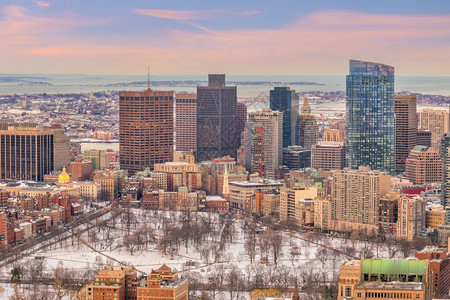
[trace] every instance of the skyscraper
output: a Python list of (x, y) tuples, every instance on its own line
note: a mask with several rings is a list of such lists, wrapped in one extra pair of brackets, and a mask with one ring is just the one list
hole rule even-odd
[(188, 151), (197, 149), (197, 99), (196, 94), (192, 93), (176, 93), (175, 110), (175, 127), (176, 125), (175, 139), (176, 151)]
[(173, 119), (174, 93), (171, 91), (154, 91), (149, 88), (147, 90), (139, 92), (131, 91), (123, 91), (119, 92), (119, 132), (120, 154), (120, 164), (123, 169), (127, 169), (131, 174), (148, 168), (153, 169), (154, 163), (162, 163), (173, 160), (173, 144), (174, 136)]
[(346, 86), (347, 97), (346, 104), (346, 145), (348, 166), (353, 169), (357, 169), (360, 166), (369, 166), (371, 169), (384, 171), (394, 175), (395, 171), (395, 124), (394, 101), (394, 68), (390, 66), (376, 63), (354, 60), (350, 60), (350, 75), (347, 75)]
[(312, 147), (312, 146), (318, 143), (318, 135), (319, 131), (317, 121), (315, 116), (311, 114), (311, 108), (308, 102), (307, 97), (305, 97), (303, 105), (301, 111), (301, 113), (298, 119), (298, 125), (296, 137), (296, 144), (303, 147), (309, 151)]
[(28, 180), (43, 181), (45, 175), (50, 173), (55, 170), (59, 171), (70, 162), (70, 155), (68, 141), (63, 129), (58, 127), (49, 127), (41, 128), (32, 123), (22, 124), (16, 124), (0, 123), (0, 179)]
[(423, 184), (437, 182), (441, 181), (441, 159), (437, 151), (430, 147), (422, 146), (418, 145), (413, 148), (410, 153), (406, 161), (406, 169), (405, 174), (407, 179), (415, 184)]
[(417, 128), (418, 126), (416, 104), (417, 106), (416, 95), (405, 95), (397, 94), (394, 96), (395, 104), (395, 114), (396, 136), (396, 173), (405, 172), (405, 162), (410, 152), (417, 144)]
[(298, 96), (294, 90), (292, 90), (288, 87), (276, 87), (270, 91), (270, 109), (279, 111), (283, 113), (283, 147), (287, 147), (291, 145), (295, 145), (296, 133), (297, 121), (299, 113), (299, 100)]
[(209, 160), (229, 155), (235, 159), (237, 155), (237, 137), (236, 133), (237, 127), (237, 90), (236, 86), (225, 86), (225, 74), (209, 74), (208, 81), (208, 86), (197, 86), (197, 161)]
[[(282, 144), (283, 114), (277, 111), (273, 111), (269, 109), (264, 109), (261, 111), (249, 113), (248, 118), (247, 127), (253, 129), (256, 127), (262, 127), (262, 146), (263, 144), (262, 152), (263, 160), (265, 163), (266, 173), (268, 177), (274, 177), (274, 170), (282, 163), (283, 153)], [(252, 144), (253, 147), (248, 147), (246, 148), (252, 152), (256, 152), (258, 148)]]
[(431, 130), (431, 145), (436, 151), (440, 152), (441, 146), (441, 141), (445, 134), (449, 132), (449, 114), (447, 110), (423, 109), (420, 115), (420, 128), (426, 130)]

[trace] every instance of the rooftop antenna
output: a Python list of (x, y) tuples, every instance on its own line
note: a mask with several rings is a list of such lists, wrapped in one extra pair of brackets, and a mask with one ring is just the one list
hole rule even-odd
[(150, 89), (150, 79), (149, 66), (148, 67), (148, 76), (147, 85), (149, 91)]

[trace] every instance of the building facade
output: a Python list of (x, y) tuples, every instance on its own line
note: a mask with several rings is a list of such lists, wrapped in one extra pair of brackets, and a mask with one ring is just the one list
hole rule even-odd
[(373, 170), (379, 170), (394, 175), (395, 171), (395, 123), (394, 100), (394, 68), (387, 65), (362, 61), (350, 60), (350, 75), (347, 75), (346, 86), (346, 92), (347, 96), (346, 105), (346, 140), (347, 162), (348, 167), (356, 169), (360, 166), (368, 166)]
[(407, 179), (415, 184), (421, 184), (437, 182), (441, 181), (441, 159), (437, 151), (431, 147), (419, 146), (415, 146), (411, 151), (406, 160), (406, 170), (405, 174)]
[[(252, 169), (258, 170), (260, 168), (254, 168), (248, 169), (250, 167), (254, 166), (256, 160), (252, 160), (252, 157), (257, 158), (256, 154), (258, 154), (258, 138), (256, 135), (256, 140), (252, 137), (256, 134), (248, 134), (248, 130), (253, 130), (257, 127), (261, 127), (262, 139), (262, 148), (259, 152), (262, 156), (262, 160), (265, 166), (266, 176), (270, 177), (274, 177), (274, 170), (282, 163), (283, 155), (282, 141), (283, 125), (283, 114), (278, 111), (273, 111), (269, 109), (263, 109), (265, 110), (249, 113), (248, 116), (248, 120), (244, 134), (244, 141), (246, 149), (245, 162), (246, 160), (246, 166), (248, 171), (252, 171)], [(249, 138), (253, 140), (248, 141)]]
[(431, 145), (435, 150), (439, 152), (441, 148), (441, 141), (445, 134), (449, 132), (449, 114), (447, 110), (423, 109), (420, 114), (420, 129), (427, 130), (431, 131)]
[(295, 145), (297, 121), (299, 113), (299, 100), (298, 96), (294, 90), (292, 90), (288, 87), (276, 87), (270, 91), (270, 109), (276, 111), (283, 113), (283, 147), (287, 147), (291, 145)]
[(425, 229), (426, 219), (426, 211), (425, 206), (426, 204), (423, 198), (417, 196), (413, 197), (409, 196), (404, 196), (399, 200), (398, 207), (398, 218), (397, 233), (397, 237), (406, 239), (411, 241), (417, 236), (419, 232)]
[(324, 142), (322, 141), (312, 147), (311, 154), (311, 167), (321, 171), (342, 170), (345, 166), (346, 161), (345, 156), (345, 147), (343, 142)]
[(405, 172), (405, 163), (410, 151), (417, 145), (417, 130), (418, 126), (417, 113), (417, 95), (407, 95), (397, 94), (394, 96), (395, 104), (395, 115), (396, 137), (396, 172), (398, 173)]
[(127, 169), (131, 174), (148, 168), (153, 169), (155, 163), (162, 163), (173, 160), (174, 124), (174, 92), (170, 91), (154, 91), (149, 88), (147, 90), (139, 92), (129, 91), (123, 91), (119, 92), (119, 134), (120, 156), (120, 164), (122, 169)]
[(197, 95), (193, 93), (176, 93), (175, 108), (175, 146), (177, 151), (191, 151), (197, 149)]
[(391, 177), (387, 173), (383, 173), (377, 170), (373, 171), (368, 167), (360, 167), (359, 170), (350, 170), (349, 168), (339, 171), (332, 171), (331, 194), (334, 204), (336, 222), (335, 227), (338, 231), (364, 230), (375, 233), (378, 232), (379, 212), (379, 199), (385, 195), (390, 190), (391, 184)]
[(301, 111), (301, 113), (298, 118), (298, 124), (296, 136), (296, 144), (303, 147), (309, 151), (313, 145), (317, 144), (318, 140), (319, 130), (316, 118), (315, 116), (311, 114), (311, 109), (308, 102), (307, 97), (305, 97), (303, 105)]
[(208, 81), (208, 86), (197, 86), (197, 161), (206, 161), (225, 156), (230, 156), (236, 159), (237, 153), (237, 94), (237, 90), (236, 86), (226, 86), (225, 81), (225, 74), (209, 74)]
[(55, 170), (55, 164), (54, 160), (55, 152), (55, 142), (53, 130), (36, 127), (9, 127), (5, 130), (0, 130), (0, 179), (27, 180), (40, 181), (44, 181), (44, 175), (50, 173)]
[(237, 143), (239, 147), (241, 144), (241, 137), (245, 127), (245, 125), (247, 121), (247, 105), (241, 102), (238, 102), (237, 105)]

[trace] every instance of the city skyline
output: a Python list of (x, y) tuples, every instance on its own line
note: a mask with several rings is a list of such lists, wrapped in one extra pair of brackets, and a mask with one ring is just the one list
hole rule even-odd
[(350, 58), (372, 61), (380, 61), (396, 66), (398, 76), (449, 76), (450, 62), (447, 56), (450, 45), (450, 5), (441, 0), (430, 3), (399, 1), (394, 4), (386, 1), (374, 3), (360, 3), (356, 1), (310, 3), (259, 1), (212, 3), (201, 1), (178, 1), (167, 3), (128, 1), (124, 3), (108, 3), (98, 0), (86, 9), (86, 1), (6, 1), (0, 7), (0, 20), (2, 45), (0, 52), (6, 59), (3, 63), (2, 73), (103, 74), (139, 74), (148, 64), (153, 74), (200, 74), (209, 73), (311, 75), (344, 75), (348, 72), (347, 62)]

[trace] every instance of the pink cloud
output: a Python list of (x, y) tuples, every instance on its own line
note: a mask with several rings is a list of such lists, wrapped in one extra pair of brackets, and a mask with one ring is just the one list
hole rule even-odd
[(52, 4), (51, 3), (44, 1), (35, 1), (35, 0), (32, 2), (37, 3), (35, 4), (41, 7), (48, 7)]
[[(204, 11), (178, 11), (152, 10), (150, 15), (178, 21), (200, 27), (203, 31), (194, 31), (190, 28), (160, 32), (155, 36), (132, 37), (112, 35), (85, 37), (66, 34), (72, 27), (94, 25), (96, 21), (61, 17), (54, 19), (34, 17), (21, 7), (11, 6), (4, 9), (5, 19), (0, 22), (2, 47), (9, 47), (9, 58), (5, 63), (6, 72), (26, 62), (35, 67), (51, 68), (51, 72), (61, 72), (133, 74), (141, 72), (142, 66), (150, 64), (156, 74), (195, 74), (211, 72), (223, 72), (237, 74), (319, 74), (328, 75), (348, 73), (348, 58), (364, 59), (390, 64), (396, 67), (396, 73), (406, 75), (450, 75), (449, 43), (450, 31), (450, 16), (381, 15), (344, 11), (326, 11), (314, 13), (293, 22), (284, 28), (270, 29), (218, 30), (212, 31), (190, 21), (206, 18)], [(64, 60), (64, 65), (56, 63)]]
[(248, 16), (253, 15), (260, 14), (260, 11), (255, 10), (251, 11), (241, 11), (221, 10), (217, 9), (211, 10), (173, 10), (151, 9), (133, 9), (133, 12), (143, 15), (159, 18), (169, 19), (179, 21), (197, 20), (208, 19), (215, 17), (214, 16), (219, 14)]

